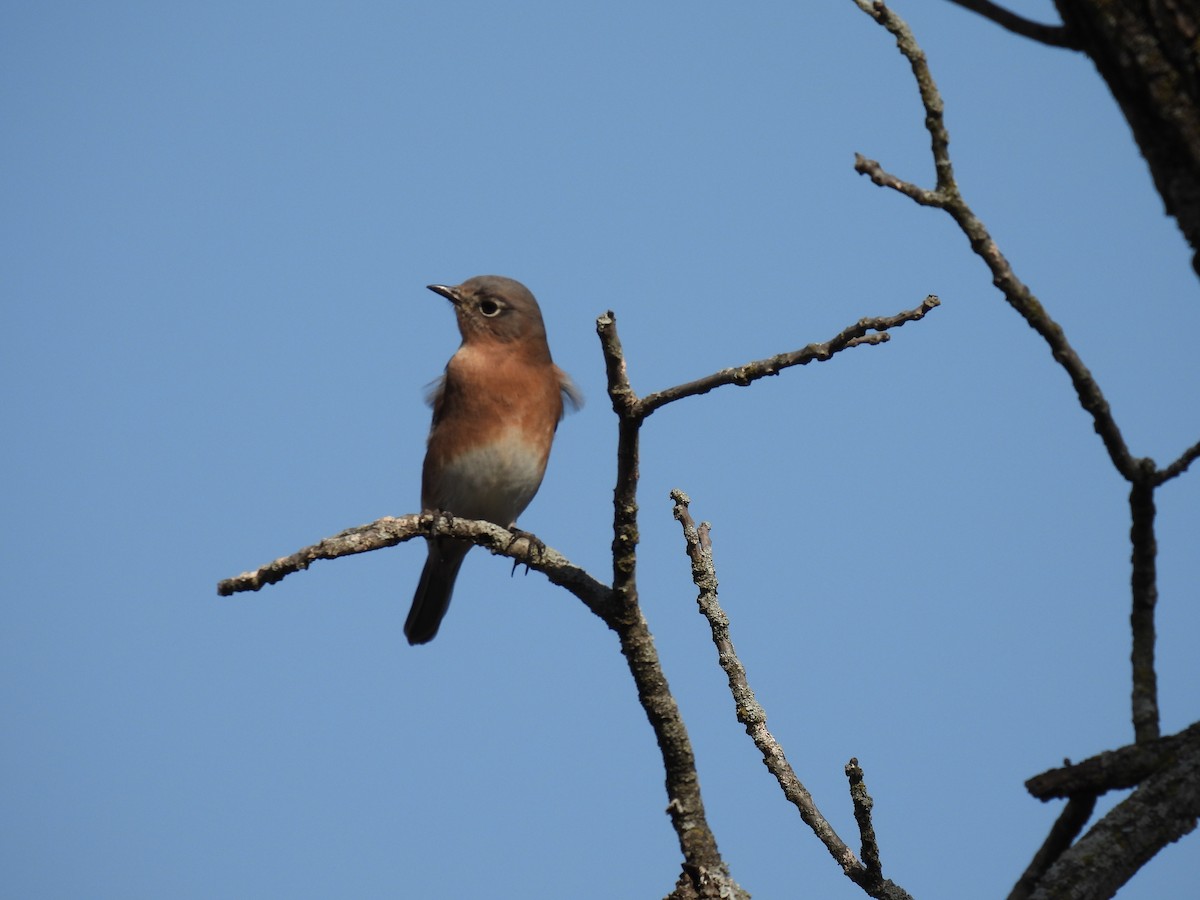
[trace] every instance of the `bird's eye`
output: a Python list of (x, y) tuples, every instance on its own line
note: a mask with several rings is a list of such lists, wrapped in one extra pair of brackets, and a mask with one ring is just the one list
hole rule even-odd
[(496, 301), (489, 299), (483, 299), (479, 305), (480, 312), (486, 317), (496, 317), (501, 311), (501, 307)]

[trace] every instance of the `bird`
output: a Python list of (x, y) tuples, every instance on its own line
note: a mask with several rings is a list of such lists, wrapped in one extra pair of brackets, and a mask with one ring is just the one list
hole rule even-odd
[[(512, 529), (541, 486), (556, 429), (567, 408), (580, 408), (583, 398), (569, 376), (553, 362), (539, 305), (531, 292), (522, 283), (503, 276), (487, 275), (472, 277), (457, 286), (430, 284), (427, 288), (451, 302), (463, 341), (426, 397), (433, 411), (423, 468), (421, 492), (423, 509), (464, 518), (485, 520)], [(442, 536), (427, 538), (427, 557), (403, 631), (410, 645), (425, 644), (434, 638), (447, 611), (460, 567), (472, 543)]]

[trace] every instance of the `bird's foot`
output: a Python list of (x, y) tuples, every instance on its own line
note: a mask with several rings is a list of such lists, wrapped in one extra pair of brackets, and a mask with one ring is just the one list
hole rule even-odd
[(540, 559), (545, 554), (546, 546), (536, 535), (519, 528), (514, 525), (508, 526), (511, 536), (505, 548), (506, 552), (511, 549), (516, 542), (520, 540), (526, 541), (525, 560), (514, 559), (513, 566), (511, 574), (515, 574), (516, 568), (520, 565), (525, 564), (527, 575), (529, 570), (529, 563), (536, 557)]
[(430, 535), (434, 533), (439, 525), (447, 526), (452, 522), (454, 518), (453, 514), (447, 511), (439, 509), (430, 509), (422, 511), (421, 520), (421, 524), (425, 526)]

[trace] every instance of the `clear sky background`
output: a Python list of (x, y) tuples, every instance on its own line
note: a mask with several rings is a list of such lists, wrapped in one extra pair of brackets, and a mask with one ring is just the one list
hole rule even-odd
[[(1128, 493), (1042, 341), (1007, 307), (947, 216), (875, 187), (851, 170), (855, 150), (902, 176), (932, 184), (927, 135), (910, 72), (888, 35), (847, 1), (817, 3), (61, 3), (7, 4), (0, 18), (4, 465), (3, 624), (0, 634), (0, 895), (17, 898), (661, 897), (679, 872), (658, 754), (613, 635), (569, 595), (478, 550), (468, 557), (448, 619), (434, 644), (410, 649), (400, 631), (425, 553), (420, 543), (316, 566), (260, 593), (219, 600), (214, 583), (350, 526), (415, 510), (428, 414), (421, 395), (459, 343), (449, 306), (423, 286), (493, 272), (524, 280), (541, 300), (556, 360), (575, 376), (589, 403), (563, 423), (545, 484), (521, 524), (607, 582), (616, 437), (593, 322), (614, 309), (635, 388), (643, 393), (829, 337), (864, 315), (893, 314), (936, 292), (944, 307), (881, 345), (663, 409), (643, 429), (641, 584), (646, 613), (694, 742), (709, 818), (736, 879), (759, 898), (859, 896), (782, 797), (738, 723), (701, 616), (668, 490), (688, 490), (696, 519), (709, 519), (731, 633), (775, 733), (827, 817), (857, 847), (842, 766), (853, 755), (865, 766), (886, 872), (920, 899), (1004, 896), (1060, 811), (1024, 793), (1029, 775), (1129, 742)], [(1188, 256), (1113, 101), (1087, 58), (1026, 42), (944, 2), (897, 0), (925, 47), (944, 96), (960, 186), (1020, 273), (1052, 311), (1104, 388), (1134, 453), (1167, 463), (1200, 436), (1200, 296)], [(1200, 470), (1159, 491), (1161, 705), (1165, 733), (1198, 718)], [(1200, 877), (1196, 838), (1166, 850), (1120, 896), (1183, 897)], [(1009, 5), (1048, 20), (1046, 0)]]

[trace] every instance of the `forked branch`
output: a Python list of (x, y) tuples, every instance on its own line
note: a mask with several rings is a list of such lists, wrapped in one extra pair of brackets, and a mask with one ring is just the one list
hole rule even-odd
[(767, 768), (776, 779), (789, 802), (796, 806), (801, 818), (821, 841), (845, 874), (871, 897), (887, 900), (911, 900), (910, 896), (895, 883), (883, 878), (878, 848), (871, 820), (871, 803), (857, 759), (852, 759), (846, 768), (863, 851), (863, 861), (859, 860), (820, 812), (812, 797), (789, 763), (782, 747), (766, 727), (766, 713), (755, 697), (729, 634), (729, 621), (719, 603), (709, 524), (705, 522), (696, 527), (689, 511), (690, 499), (683, 491), (673, 489), (674, 516), (681, 524), (687, 553), (691, 561), (692, 579), (699, 591), (697, 603), (710, 628), (719, 663), (726, 674), (738, 719), (762, 755)]

